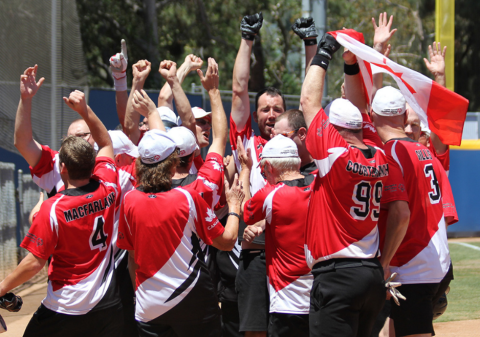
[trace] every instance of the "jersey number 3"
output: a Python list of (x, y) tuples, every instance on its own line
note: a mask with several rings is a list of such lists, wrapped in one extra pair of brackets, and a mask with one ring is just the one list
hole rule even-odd
[(432, 190), (433, 191), (428, 193), (431, 204), (436, 204), (440, 201), (441, 197), (441, 195), (439, 183), (436, 177), (434, 169), (432, 164), (426, 164), (424, 168), (425, 177), (430, 178), (430, 183)]
[[(383, 185), (381, 181), (377, 181), (373, 186), (367, 181), (362, 181), (355, 185), (352, 198), (354, 202), (357, 206), (352, 206), (350, 210), (350, 214), (354, 219), (361, 220), (365, 220), (371, 212), (371, 217), (372, 221), (378, 221), (379, 214), (380, 210), (380, 204), (382, 193)], [(370, 201), (372, 201), (372, 208), (370, 205)]]
[(106, 250), (107, 246), (106, 242), (109, 235), (105, 233), (104, 228), (104, 220), (103, 216), (99, 216), (95, 218), (94, 222), (93, 231), (90, 237), (90, 244), (91, 250), (98, 249), (101, 251)]

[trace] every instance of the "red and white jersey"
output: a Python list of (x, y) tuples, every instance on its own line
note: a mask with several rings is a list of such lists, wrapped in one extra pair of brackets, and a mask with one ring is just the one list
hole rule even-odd
[(195, 155), (193, 162), (193, 163), (189, 171), (189, 174), (194, 174), (198, 173), (198, 171), (202, 166), (204, 162), (204, 161), (201, 155), (200, 154), (196, 156)]
[(121, 196), (121, 200), (123, 200), (124, 195), (129, 191), (134, 189), (136, 185), (136, 158), (134, 158), (131, 164), (126, 165), (122, 166), (117, 166), (119, 176), (119, 180), (121, 188), (122, 195)]
[(41, 188), (47, 191), (49, 197), (53, 196), (59, 191), (64, 189), (64, 184), (61, 178), (60, 172), (59, 161), (59, 157), (58, 152), (51, 149), (47, 146), (42, 145), (42, 150), (41, 159), (34, 168), (30, 167), (30, 171), (34, 182)]
[(449, 181), (447, 173), (438, 159), (438, 158), (435, 159), (439, 161), (441, 169), (439, 169), (439, 174), (441, 175), (442, 187), (441, 185), (443, 207), (445, 220), (447, 223), (447, 225), (451, 225), (459, 221), (458, 216), (456, 209), (455, 203), (452, 190)]
[(450, 165), (450, 148), (448, 145), (446, 152), (442, 154), (437, 154), (437, 153), (431, 141), (429, 144), (429, 146), (430, 152), (439, 160), (442, 166), (446, 172), (447, 176), (448, 177)]
[(348, 144), (331, 124), (321, 108), (309, 128), (307, 135), (307, 148), (317, 165), (319, 172), (315, 180), (307, 217), (305, 253), (308, 265), (311, 269), (316, 263), (333, 258), (359, 258), (366, 259), (375, 257), (378, 249), (379, 239), (377, 224), (379, 216), (383, 185), (389, 173), (389, 168), (386, 157), (382, 150), (378, 148), (370, 147), (366, 150), (361, 150)]
[[(135, 251), (135, 262), (139, 266), (136, 272), (136, 320), (144, 322), (150, 321), (166, 313), (180, 303), (196, 286), (201, 287), (198, 281), (201, 273), (200, 268), (205, 265), (202, 251), (199, 245), (197, 234), (206, 244), (211, 245), (214, 239), (224, 232), (224, 228), (217, 219), (213, 210), (200, 196), (197, 192), (188, 188), (176, 188), (167, 192), (151, 193), (144, 193), (139, 186), (137, 189), (127, 193), (121, 207), (118, 246), (122, 249)], [(206, 279), (211, 282), (210, 276)]]
[[(391, 271), (399, 273), (398, 282), (406, 284), (429, 283), (436, 283), (441, 281), (447, 272), (450, 264), (450, 259), (448, 247), (442, 195), (444, 180), (444, 176), (441, 172), (442, 168), (440, 164), (426, 147), (408, 138), (392, 139), (385, 144), (385, 149), (389, 162), (396, 162), (402, 174), (395, 178), (395, 184), (385, 187), (382, 201), (401, 200), (408, 200), (410, 211), (410, 222), (405, 236), (391, 261), (390, 266)], [(385, 226), (385, 221), (381, 221), (381, 227)]]
[(268, 185), (259, 191), (245, 204), (244, 213), (244, 220), (247, 225), (252, 225), (266, 218), (265, 237), (266, 264), (270, 298), (270, 313), (308, 314), (310, 309), (310, 293), (313, 282), (313, 276), (306, 262), (304, 245), (305, 241), (305, 230), (308, 207), (313, 180), (313, 175), (305, 178), (289, 181), (281, 182), (276, 185)]
[(261, 159), (261, 155), (263, 148), (267, 141), (261, 137), (255, 135), (251, 125), (251, 115), (247, 121), (243, 130), (238, 130), (233, 118), (230, 118), (230, 142), (234, 161), (236, 166), (237, 172), (241, 173), (241, 165), (238, 157), (237, 148), (237, 139), (239, 135), (246, 151), (249, 147), (251, 150), (253, 164), (250, 176), (250, 189), (251, 195), (255, 195), (256, 192), (261, 189), (267, 184), (266, 180), (262, 177), (260, 168), (258, 165)]
[(112, 240), (114, 236), (114, 223), (116, 204), (119, 200), (120, 194), (117, 172), (113, 160), (106, 157), (97, 157), (93, 174), (89, 184), (78, 188), (63, 190), (44, 202), (21, 246), (30, 251), (34, 255), (45, 260), (52, 256), (51, 262), (49, 266), (49, 279), (47, 296), (42, 302), (47, 308), (56, 312), (72, 315), (82, 315), (87, 313), (99, 303), (106, 293), (112, 280), (114, 268)]

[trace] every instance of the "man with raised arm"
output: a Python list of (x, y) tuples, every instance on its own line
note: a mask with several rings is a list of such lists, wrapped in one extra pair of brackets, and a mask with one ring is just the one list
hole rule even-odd
[(30, 252), (14, 271), (0, 283), (0, 295), (4, 295), (8, 291), (27, 281), (42, 269), (48, 258), (52, 256), (49, 268), (49, 278), (47, 295), (27, 327), (24, 336), (121, 336), (123, 324), (122, 308), (114, 274), (113, 239), (115, 235), (114, 223), (115, 209), (120, 203), (120, 191), (117, 172), (113, 158), (113, 147), (106, 128), (93, 112), (86, 104), (85, 95), (79, 91), (73, 91), (68, 99), (64, 97), (65, 103), (79, 114), (87, 124), (99, 148), (98, 155), (90, 144), (80, 137), (68, 136), (62, 143), (58, 158), (58, 167), (66, 189), (44, 202), (21, 246)]
[(127, 46), (125, 41), (123, 38), (121, 41), (121, 52), (116, 54), (109, 59), (110, 64), (110, 68), (114, 83), (116, 103), (117, 114), (121, 125), (124, 132), (125, 132), (125, 113), (128, 100), (127, 85), (127, 79), (126, 72), (128, 64)]
[(389, 173), (389, 167), (386, 157), (382, 151), (363, 142), (362, 116), (359, 110), (347, 100), (337, 98), (330, 106), (328, 118), (322, 108), (321, 103), (326, 71), (334, 53), (340, 46), (331, 35), (325, 34), (320, 42), (302, 87), (301, 103), (308, 129), (307, 146), (320, 171), (315, 179), (308, 210), (305, 237), (305, 252), (307, 263), (312, 270), (314, 281), (311, 293), (310, 326), (310, 336), (368, 336), (372, 329), (375, 318), (382, 308), (385, 298), (385, 288), (383, 268), (377, 257), (379, 238), (377, 225), (383, 186)]
[[(39, 144), (33, 137), (31, 118), (32, 102), (34, 97), (45, 80), (43, 76), (37, 83), (36, 78), (38, 66), (27, 68), (20, 78), (20, 92), (21, 96), (16, 115), (15, 124), (14, 142), (15, 146), (30, 166), (31, 173), (34, 181), (38, 186), (46, 190), (49, 197), (53, 196), (63, 187), (63, 183), (59, 169), (58, 160), (58, 152), (46, 146)], [(87, 123), (82, 119), (77, 119), (71, 123), (67, 131), (68, 136), (72, 135), (83, 138), (92, 146), (95, 141)]]

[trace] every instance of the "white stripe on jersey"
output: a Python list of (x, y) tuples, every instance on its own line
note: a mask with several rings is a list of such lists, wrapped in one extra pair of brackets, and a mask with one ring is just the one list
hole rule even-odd
[(218, 194), (219, 188), (220, 187), (216, 184), (208, 180), (203, 177), (199, 176), (198, 178), (197, 176), (197, 180), (201, 180), (204, 184), (212, 190), (212, 204), (208, 206), (212, 207), (213, 209), (218, 202), (220, 198), (220, 195)]
[(279, 184), (274, 190), (269, 193), (264, 202), (263, 206), (263, 210), (265, 213), (265, 218), (267, 222), (267, 223), (271, 224), (272, 220), (273, 200), (273, 198), (276, 192), (285, 185), (283, 184)]
[(172, 300), (166, 302), (175, 291), (176, 289), (180, 287), (193, 271), (196, 264), (201, 263), (198, 259), (189, 268), (189, 263), (193, 254), (193, 246), (191, 242), (191, 235), (196, 232), (194, 220), (197, 218), (197, 211), (193, 199), (187, 190), (176, 188), (176, 190), (182, 192), (186, 197), (189, 203), (190, 212), (188, 221), (184, 229), (183, 235), (180, 243), (173, 254), (170, 258), (155, 275), (141, 283), (136, 290), (136, 310), (135, 317), (137, 321), (148, 322), (164, 314), (183, 300), (190, 292), (197, 283), (200, 274), (200, 270), (195, 279), (190, 286)]
[(402, 176), (404, 176), (404, 172), (403, 167), (401, 164), (400, 160), (399, 160), (395, 150), (396, 149), (396, 145), (398, 141), (396, 140), (395, 140), (392, 146), (391, 152), (394, 159), (398, 164), (401, 170), (402, 174)]
[(309, 314), (310, 308), (310, 294), (313, 283), (313, 274), (301, 275), (297, 280), (296, 280), (280, 290), (276, 292), (274, 287), (272, 286), (268, 277), (267, 277), (270, 300), (270, 307), (269, 312), (272, 313), (299, 314)]
[(390, 266), (391, 271), (399, 273), (396, 282), (400, 282), (403, 284), (412, 284), (435, 283), (441, 282), (448, 271), (450, 264), (450, 258), (448, 246), (445, 221), (443, 215), (438, 225), (438, 229), (431, 239), (426, 247), (406, 264), (400, 267)]
[[(94, 272), (87, 277), (76, 284), (65, 286), (56, 291), (53, 290), (51, 281), (48, 284), (47, 297), (41, 302), (44, 306), (53, 311), (70, 315), (83, 315), (87, 313), (97, 305), (104, 296), (110, 285), (114, 270), (114, 264), (112, 250), (110, 246), (104, 259)], [(105, 274), (107, 274), (106, 280), (102, 283)]]
[(65, 195), (63, 195), (55, 201), (50, 210), (50, 224), (52, 232), (55, 230), (57, 236), (58, 238), (58, 220), (56, 214), (56, 207), (58, 203)]
[(339, 251), (332, 254), (328, 256), (321, 257), (314, 261), (312, 254), (305, 243), (305, 253), (307, 264), (311, 269), (316, 263), (331, 259), (338, 258), (352, 258), (367, 259), (374, 258), (377, 254), (378, 249), (379, 245), (379, 241), (378, 226), (375, 226), (371, 232), (359, 241), (353, 243)]
[(316, 159), (314, 160), (317, 167), (319, 171), (319, 175), (323, 178), (325, 175), (329, 173), (335, 161), (343, 154), (348, 151), (348, 149), (343, 147), (336, 147), (332, 148), (328, 148), (329, 156), (323, 159), (318, 160)]
[(54, 158), (53, 170), (45, 174), (40, 177), (33, 175), (33, 181), (41, 188), (45, 190), (50, 193), (55, 186), (57, 193), (64, 184), (61, 178), (59, 166), (59, 154), (57, 153)]

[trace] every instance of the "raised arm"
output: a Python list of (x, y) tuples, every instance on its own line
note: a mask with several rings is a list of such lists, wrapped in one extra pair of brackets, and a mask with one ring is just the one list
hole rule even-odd
[(237, 152), (238, 150), (238, 157), (241, 165), (241, 169), (240, 180), (243, 186), (243, 190), (245, 194), (245, 197), (241, 207), (242, 211), (243, 210), (247, 201), (251, 199), (250, 186), (250, 174), (253, 164), (251, 153), (251, 149), (249, 147), (246, 151), (239, 135), (237, 143), (238, 147)]
[[(184, 63), (177, 69), (177, 77), (181, 85), (185, 78), (190, 72), (198, 69), (202, 66), (203, 62), (201, 58), (194, 55), (190, 54), (186, 56)], [(159, 94), (158, 101), (158, 107), (166, 106), (173, 110), (173, 94), (170, 86), (167, 81), (162, 88)], [(160, 67), (159, 71), (160, 73)]]
[(36, 77), (38, 65), (34, 65), (36, 66), (27, 68), (20, 77), (20, 92), (21, 96), (16, 115), (15, 121), (14, 144), (20, 153), (31, 167), (35, 167), (40, 160), (41, 159), (42, 151), (41, 145), (33, 139), (33, 134), (32, 130), (31, 117), (32, 102), (33, 98), (45, 80), (43, 77), (36, 83)]
[[(424, 58), (425, 65), (435, 78), (435, 82), (444, 87), (446, 87), (445, 64), (445, 57), (447, 48), (445, 45), (442, 52), (440, 42), (433, 42), (432, 46), (429, 46), (429, 55), (430, 61)], [(448, 148), (448, 145), (443, 144), (439, 138), (436, 134), (432, 132), (430, 136), (430, 140), (436, 151), (440, 155), (446, 152)]]
[(167, 132), (154, 103), (150, 98), (146, 92), (142, 89), (143, 90), (136, 90), (133, 94), (133, 106), (135, 110), (148, 119), (149, 123), (149, 130), (156, 129)]
[(223, 106), (219, 89), (218, 88), (219, 84), (218, 65), (213, 58), (208, 58), (208, 68), (205, 77), (200, 69), (197, 70), (201, 82), (206, 91), (208, 92), (210, 99), (212, 111), (211, 118), (212, 116), (212, 130), (213, 132), (212, 137), (213, 139), (212, 144), (209, 149), (209, 153), (214, 152), (223, 157), (226, 145), (228, 128), (226, 116)]
[(126, 72), (128, 64), (128, 59), (126, 42), (123, 38), (121, 41), (121, 52), (115, 55), (110, 58), (110, 67), (112, 75), (114, 82), (117, 113), (120, 122), (125, 133), (125, 113), (127, 105), (128, 100), (127, 87), (127, 81)]
[(86, 103), (85, 96), (83, 92), (76, 90), (71, 92), (69, 98), (63, 97), (63, 99), (70, 108), (75, 111), (84, 119), (90, 130), (92, 136), (95, 140), (99, 148), (97, 156), (105, 156), (114, 159), (113, 145), (111, 139), (105, 126)]
[[(378, 27), (373, 16), (372, 21), (374, 32), (373, 49), (384, 55), (388, 57), (391, 49), (391, 45), (387, 43), (397, 30), (397, 29), (390, 30), (393, 22), (393, 14), (387, 22), (387, 13), (385, 12), (379, 14), (379, 22)], [(373, 75), (373, 84), (372, 93), (371, 97), (374, 97), (377, 90), (383, 87), (383, 73), (378, 73)]]
[(161, 62), (159, 70), (160, 74), (165, 78), (168, 84), (171, 89), (177, 110), (178, 113), (182, 121), (182, 126), (183, 126), (189, 129), (196, 135), (196, 127), (194, 115), (193, 115), (190, 103), (185, 93), (177, 76), (176, 62), (165, 60)]
[(231, 116), (237, 127), (237, 130), (242, 130), (246, 124), (250, 114), (250, 103), (248, 93), (248, 84), (250, 73), (250, 59), (252, 51), (253, 41), (255, 36), (259, 31), (262, 26), (263, 20), (262, 12), (257, 14), (246, 16), (242, 19), (240, 27), (242, 32), (242, 38), (239, 50), (235, 61), (232, 82), (232, 103)]
[(318, 35), (316, 30), (315, 23), (312, 17), (304, 18), (303, 17), (296, 20), (292, 26), (292, 30), (304, 41), (305, 49), (305, 76), (307, 72), (313, 58), (316, 53), (317, 45), (317, 37)]
[(322, 101), (324, 84), (326, 72), (328, 68), (329, 63), (332, 58), (334, 53), (339, 49), (340, 45), (331, 34), (325, 34), (320, 42), (318, 46), (317, 52), (312, 61), (308, 72), (302, 86), (301, 97), (300, 101), (307, 126), (308, 127), (322, 107), (321, 103)]
[(344, 60), (344, 71), (345, 75), (344, 80), (344, 90), (346, 99), (347, 99), (360, 110), (361, 113), (366, 113), (367, 103), (366, 97), (365, 95), (362, 77), (360, 73), (360, 69), (355, 55), (345, 48), (345, 50), (342, 56)]
[(139, 128), (140, 116), (134, 109), (132, 104), (133, 98), (133, 93), (137, 90), (142, 90), (145, 82), (150, 72), (151, 68), (151, 63), (146, 60), (141, 60), (132, 66), (133, 78), (132, 82), (132, 86), (128, 100), (127, 105), (125, 117), (125, 122), (124, 131), (130, 138), (134, 144), (138, 144), (140, 137), (140, 132)]

